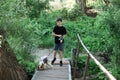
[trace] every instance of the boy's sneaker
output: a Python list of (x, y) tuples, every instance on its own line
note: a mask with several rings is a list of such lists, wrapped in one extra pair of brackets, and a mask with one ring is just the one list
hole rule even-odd
[(57, 58), (54, 58), (51, 63), (53, 65), (56, 59)]
[(63, 66), (63, 64), (61, 60), (60, 62), (60, 66)]

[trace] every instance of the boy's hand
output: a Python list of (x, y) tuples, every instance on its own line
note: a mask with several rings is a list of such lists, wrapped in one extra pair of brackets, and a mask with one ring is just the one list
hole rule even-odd
[(61, 37), (63, 35), (58, 35), (56, 36)]

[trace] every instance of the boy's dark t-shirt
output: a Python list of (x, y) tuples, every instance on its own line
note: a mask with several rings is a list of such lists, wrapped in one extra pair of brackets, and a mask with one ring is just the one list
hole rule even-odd
[[(66, 34), (66, 30), (64, 26), (59, 27), (56, 25), (53, 30), (54, 33), (58, 35), (65, 35)], [(60, 37), (55, 36), (55, 43), (58, 44), (60, 43), (59, 37), (60, 39)], [(63, 41), (62, 43), (64, 43), (64, 38)]]

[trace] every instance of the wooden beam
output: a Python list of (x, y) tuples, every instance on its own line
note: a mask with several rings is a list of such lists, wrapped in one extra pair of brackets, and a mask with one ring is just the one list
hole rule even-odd
[(86, 78), (88, 70), (88, 66), (90, 57), (88, 53), (88, 57), (85, 65), (85, 69), (84, 73), (83, 80), (86, 80)]

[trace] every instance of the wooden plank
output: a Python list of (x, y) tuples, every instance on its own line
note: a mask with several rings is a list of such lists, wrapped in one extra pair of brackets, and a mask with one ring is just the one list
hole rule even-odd
[(42, 78), (42, 77), (38, 79), (34, 79), (37, 80), (68, 80), (68, 79), (56, 78)]

